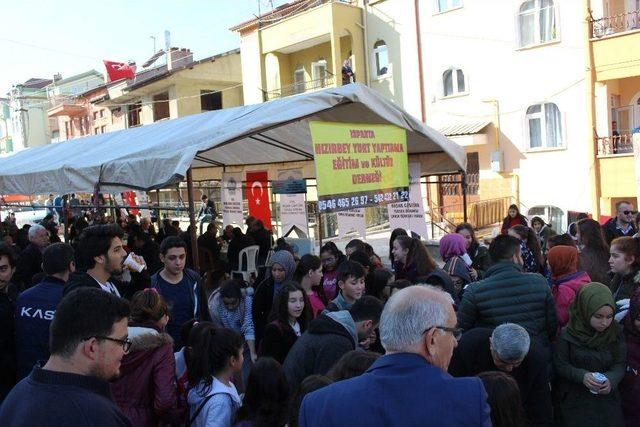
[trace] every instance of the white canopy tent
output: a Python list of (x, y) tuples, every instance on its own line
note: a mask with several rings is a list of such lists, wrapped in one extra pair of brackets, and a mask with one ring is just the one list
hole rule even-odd
[(349, 85), (285, 98), (261, 104), (218, 110), (148, 125), (25, 150), (0, 160), (0, 194), (30, 194), (85, 192), (92, 192), (98, 184), (101, 191), (114, 192), (130, 189), (147, 190), (162, 188), (183, 180), (189, 168), (216, 167), (276, 163), (313, 160), (313, 152), (308, 122), (314, 120), (332, 122), (379, 124), (392, 124), (407, 130), (408, 154), (424, 154), (434, 161), (429, 161), (429, 174), (457, 173), (465, 170), (466, 160), (464, 149), (410, 115), (398, 106), (367, 87), (359, 84)]

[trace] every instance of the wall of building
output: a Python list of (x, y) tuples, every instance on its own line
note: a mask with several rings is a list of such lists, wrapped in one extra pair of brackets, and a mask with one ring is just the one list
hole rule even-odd
[[(558, 2), (559, 41), (526, 49), (518, 48), (516, 17), (521, 1), (488, 0), (481, 2), (464, 1), (462, 8), (442, 13), (434, 13), (430, 2), (422, 2), (421, 20), (425, 81), (427, 123), (435, 128), (458, 123), (494, 120), (496, 109), (495, 104), (483, 101), (498, 100), (500, 112), (500, 150), (504, 152), (504, 174), (490, 171), (489, 152), (496, 148), (480, 150), (481, 180), (518, 179), (521, 203), (525, 209), (539, 205), (553, 205), (565, 210), (590, 210), (590, 195), (588, 181), (589, 159), (585, 144), (589, 139), (587, 128), (584, 59), (583, 20), (580, 2)], [(529, 150), (525, 115), (529, 105), (553, 101), (562, 113), (564, 148), (541, 151)], [(450, 67), (462, 69), (465, 74), (467, 94), (444, 98), (442, 74)], [(560, 178), (559, 171), (564, 176), (571, 176), (570, 180)], [(507, 195), (516, 195), (512, 190)], [(481, 185), (481, 195), (485, 186)]]
[(246, 105), (254, 104), (263, 102), (263, 95), (261, 89), (263, 89), (262, 77), (263, 75), (263, 58), (260, 49), (257, 31), (251, 33), (243, 34), (240, 41), (241, 57), (241, 67), (243, 98)]

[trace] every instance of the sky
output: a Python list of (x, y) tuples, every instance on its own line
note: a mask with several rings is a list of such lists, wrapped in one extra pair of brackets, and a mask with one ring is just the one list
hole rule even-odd
[[(0, 97), (4, 97), (13, 84), (21, 83), (33, 77), (50, 78), (56, 73), (61, 73), (64, 78), (93, 69), (105, 73), (102, 59), (125, 62), (134, 59), (140, 67), (152, 54), (154, 45), (151, 36), (156, 37), (156, 49), (164, 48), (164, 30), (171, 31), (171, 46), (191, 49), (196, 60), (239, 47), (240, 39), (237, 33), (229, 31), (230, 26), (246, 21), (258, 12), (258, 2), (263, 12), (270, 9), (270, 0), (112, 0), (100, 2), (89, 2), (85, 0), (22, 0), (18, 1), (3, 1), (1, 6), (2, 24), (0, 28)], [(280, 0), (273, 0), (273, 5), (278, 6), (287, 2)]]

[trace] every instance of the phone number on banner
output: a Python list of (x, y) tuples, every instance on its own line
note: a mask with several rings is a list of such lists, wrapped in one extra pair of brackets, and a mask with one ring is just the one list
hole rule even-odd
[(360, 208), (370, 206), (374, 206), (382, 204), (405, 202), (409, 201), (409, 191), (405, 190), (398, 190), (378, 193), (374, 192), (368, 194), (353, 196), (349, 196), (326, 198), (318, 201), (318, 208), (320, 212), (335, 211)]

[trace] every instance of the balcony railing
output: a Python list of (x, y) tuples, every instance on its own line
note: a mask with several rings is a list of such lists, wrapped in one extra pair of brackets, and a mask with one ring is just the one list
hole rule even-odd
[(592, 38), (599, 38), (619, 33), (640, 29), (640, 10), (636, 10), (608, 17), (604, 17), (599, 19), (591, 19), (592, 33)]
[(598, 155), (602, 156), (620, 154), (633, 154), (633, 139), (631, 134), (624, 134), (623, 135), (608, 137), (603, 137), (597, 138)]
[(303, 93), (316, 91), (321, 89), (335, 86), (335, 77), (332, 75), (327, 75), (325, 78), (313, 80), (309, 80), (302, 82), (291, 84), (272, 91), (265, 91), (264, 93), (267, 100), (271, 100), (289, 96)]

